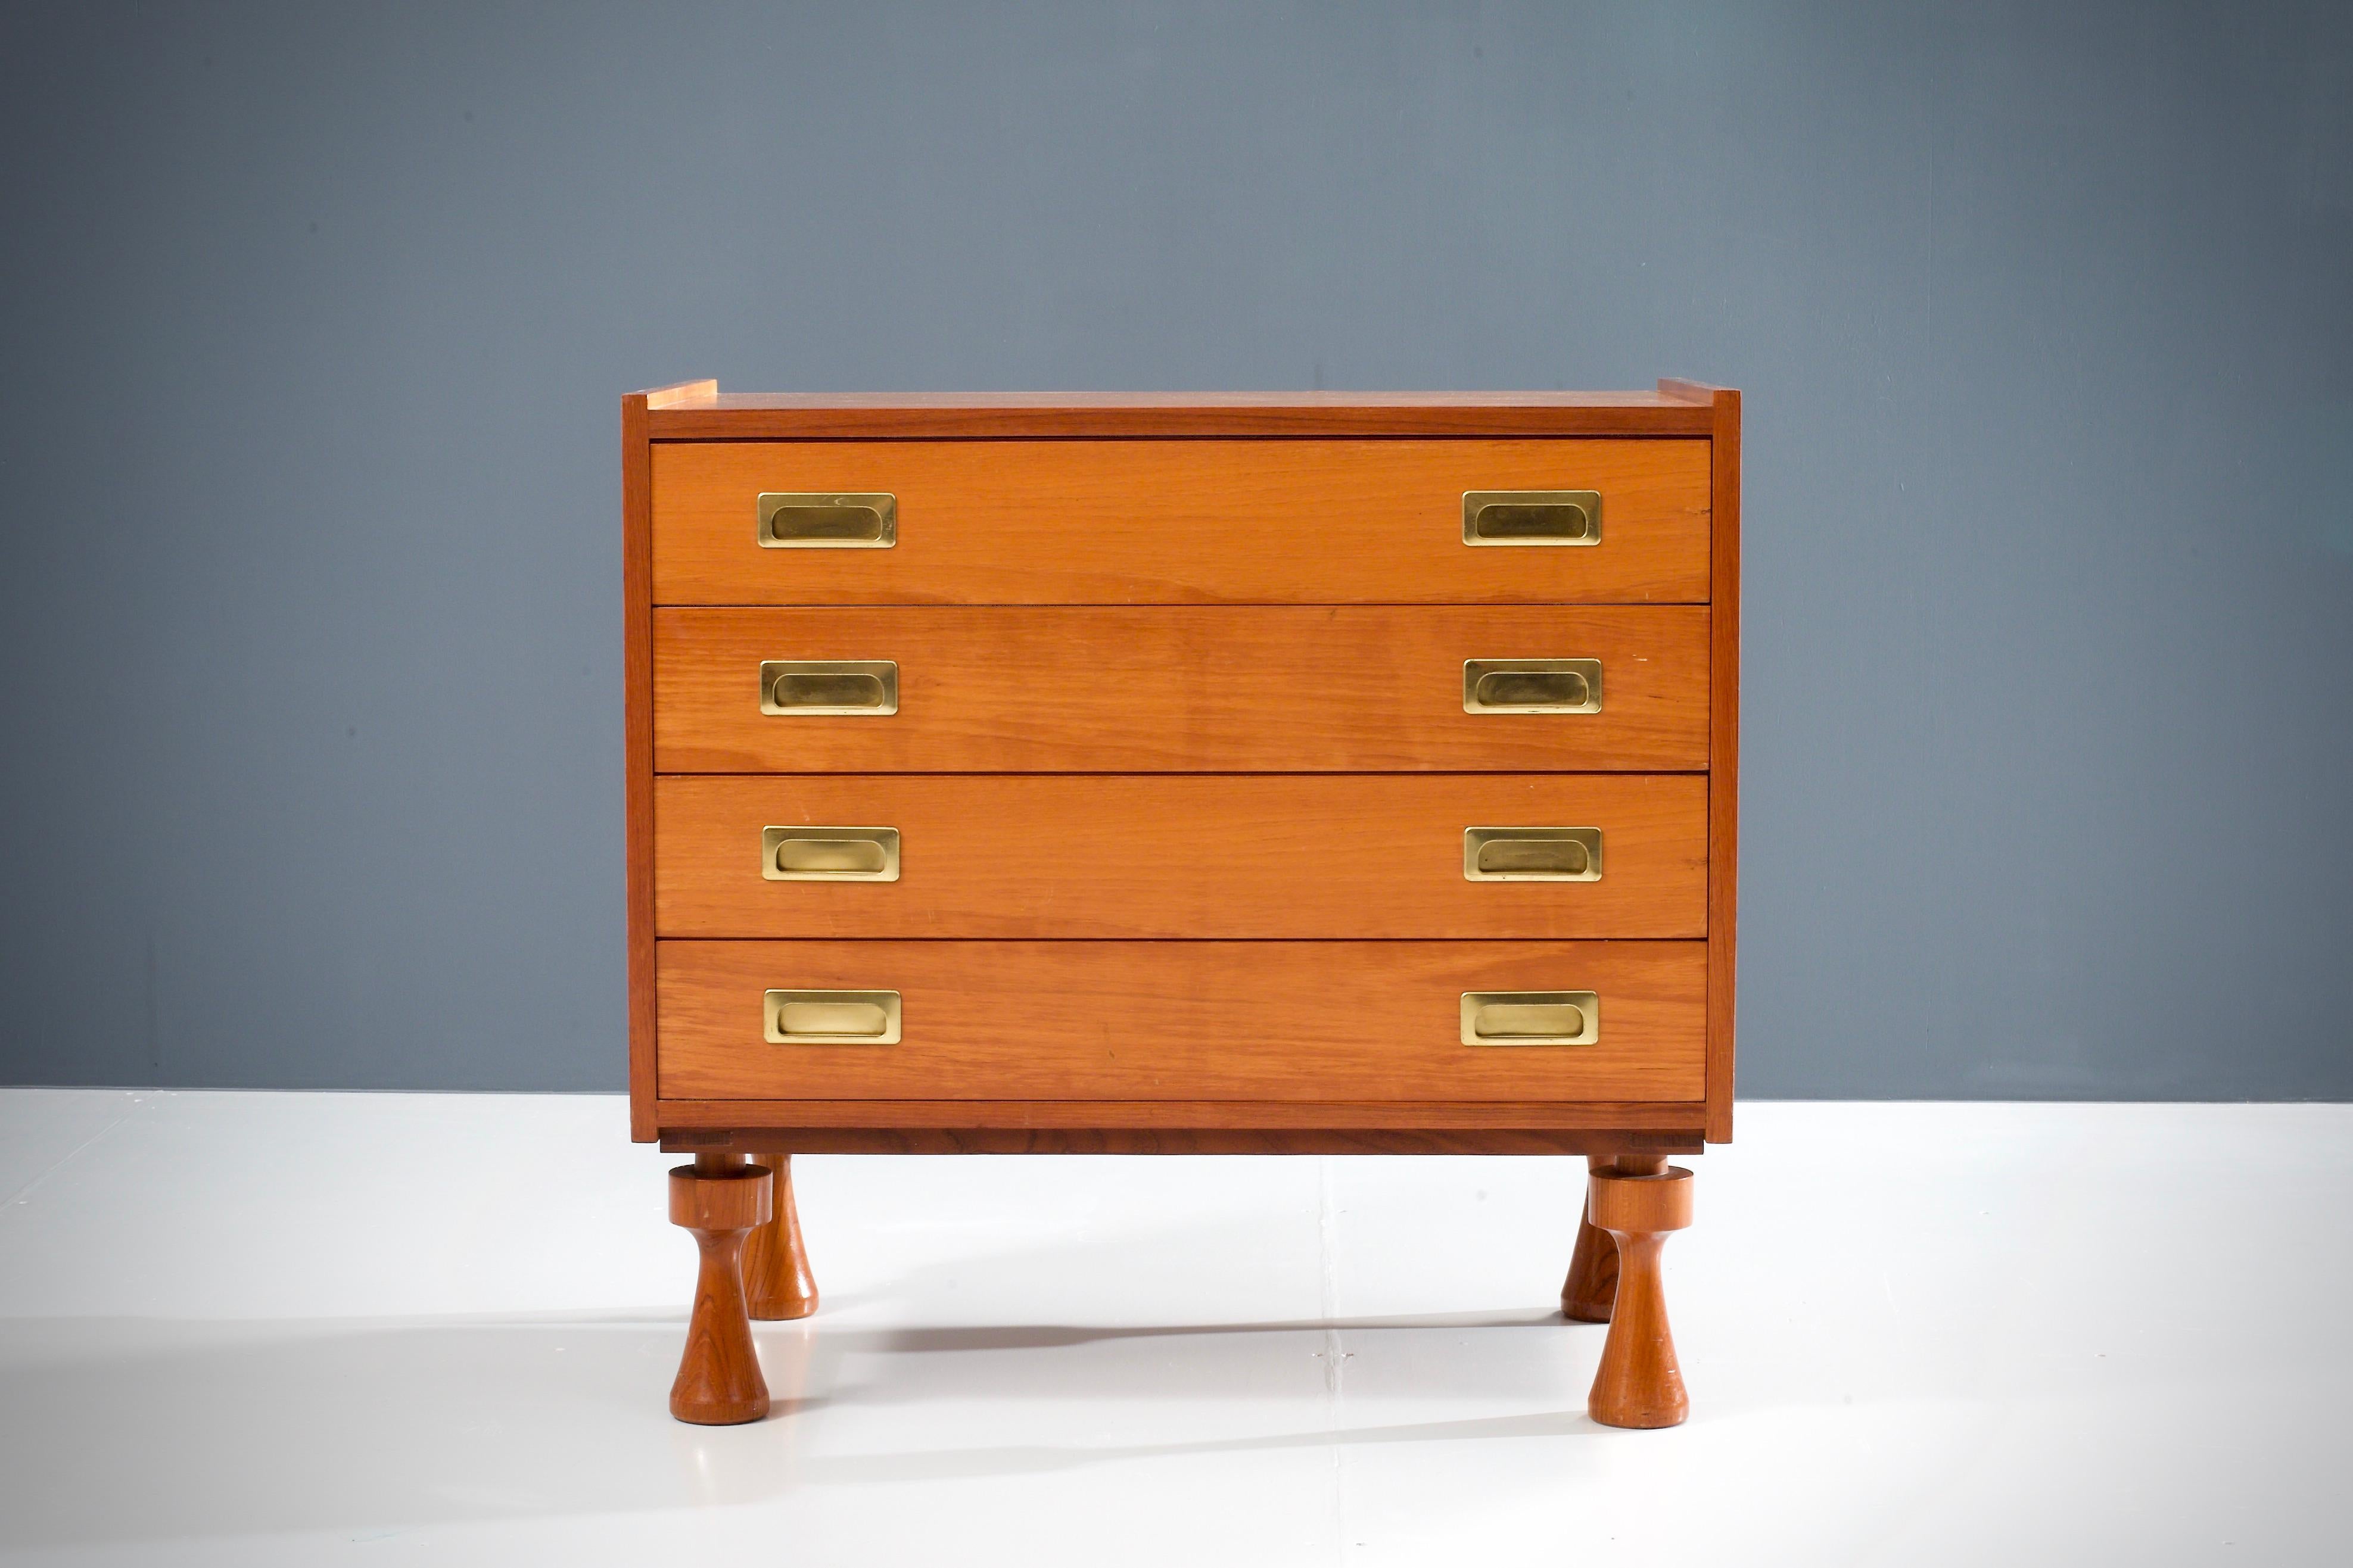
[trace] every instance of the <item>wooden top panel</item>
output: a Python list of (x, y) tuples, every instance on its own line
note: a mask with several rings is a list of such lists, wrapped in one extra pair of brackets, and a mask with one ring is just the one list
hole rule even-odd
[(1090, 393), (723, 395), (703, 382), (668, 392), (647, 410), (649, 434), (654, 440), (837, 438), (1140, 437), (1339, 436), (1709, 436), (1713, 412), (1706, 403), (1653, 392), (1231, 393), (1169, 394)]

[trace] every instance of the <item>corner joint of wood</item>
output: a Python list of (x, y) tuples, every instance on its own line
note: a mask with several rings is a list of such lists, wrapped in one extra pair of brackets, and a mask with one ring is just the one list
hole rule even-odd
[(696, 403), (705, 403), (716, 399), (719, 385), (714, 378), (680, 383), (648, 390), (641, 394), (648, 408), (664, 408)]
[(1660, 378), (1655, 384), (1661, 396), (1677, 401), (1705, 405), (1714, 403), (1723, 389), (1709, 384), (1680, 378)]

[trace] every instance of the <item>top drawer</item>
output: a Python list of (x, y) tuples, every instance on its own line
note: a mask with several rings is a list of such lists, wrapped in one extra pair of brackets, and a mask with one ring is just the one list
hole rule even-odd
[[(670, 605), (1391, 603), (1704, 603), (1708, 597), (1710, 452), (1704, 439), (1588, 439), (655, 442), (650, 455), (654, 602)], [(781, 532), (791, 535), (797, 516), (815, 522), (818, 542), (763, 541), (762, 495), (892, 497), (896, 539), (877, 548), (875, 515), (788, 510)], [(1575, 538), (1569, 511), (1487, 513), (1485, 546), (1466, 543), (1465, 495), (1482, 492), (1596, 492), (1599, 516)]]

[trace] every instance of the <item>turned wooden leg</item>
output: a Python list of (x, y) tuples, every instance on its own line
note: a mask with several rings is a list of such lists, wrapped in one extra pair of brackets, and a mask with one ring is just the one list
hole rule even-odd
[(744, 1163), (741, 1154), (699, 1154), (694, 1164), (673, 1168), (670, 1173), (670, 1214), (671, 1221), (692, 1231), (701, 1254), (697, 1288), (681, 1364), (670, 1395), (670, 1412), (678, 1420), (702, 1425), (732, 1425), (759, 1420), (770, 1405), (749, 1326), (742, 1268), (745, 1234), (772, 1215), (770, 1171)]
[(1609, 1170), (1590, 1173), (1590, 1222), (1615, 1240), (1619, 1259), (1619, 1277), (1608, 1338), (1588, 1400), (1588, 1413), (1597, 1423), (1621, 1427), (1653, 1428), (1681, 1424), (1689, 1407), (1666, 1314), (1660, 1260), (1666, 1234), (1689, 1226), (1692, 1219), (1692, 1172), (1656, 1161), (1642, 1162), (1656, 1168), (1655, 1173), (1629, 1172), (1630, 1162), (1620, 1159)]
[(1610, 1170), (1612, 1162), (1609, 1156), (1588, 1156), (1588, 1190), (1586, 1201), (1580, 1205), (1577, 1230), (1570, 1267), (1560, 1295), (1563, 1315), (1573, 1321), (1599, 1323), (1609, 1321), (1618, 1282), (1619, 1264), (1615, 1241), (1591, 1222), (1589, 1194), (1592, 1175)]
[(750, 1317), (763, 1321), (799, 1319), (815, 1313), (819, 1296), (807, 1258), (791, 1185), (789, 1153), (753, 1155), (754, 1163), (773, 1173), (772, 1217), (751, 1232), (744, 1249), (745, 1289)]

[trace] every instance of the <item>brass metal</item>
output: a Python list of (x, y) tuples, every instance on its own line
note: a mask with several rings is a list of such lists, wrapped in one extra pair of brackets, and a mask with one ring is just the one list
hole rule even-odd
[(889, 660), (770, 660), (760, 665), (760, 704), (763, 714), (803, 716), (885, 716), (897, 713), (899, 698), (898, 664)]
[(1461, 996), (1461, 1042), (1472, 1046), (1581, 1046), (1599, 1043), (1599, 994), (1588, 991), (1530, 992), (1466, 992)]
[(1602, 710), (1602, 668), (1600, 660), (1589, 658), (1539, 658), (1535, 659), (1471, 659), (1463, 665), (1463, 709), (1469, 713), (1594, 713)]
[(1591, 490), (1525, 491), (1469, 491), (1462, 496), (1462, 542), (1468, 546), (1598, 546), (1601, 537), (1601, 494)]
[(769, 826), (763, 829), (761, 858), (762, 876), (770, 880), (889, 882), (900, 879), (900, 830), (891, 827)]
[(1528, 826), (1472, 826), (1463, 831), (1463, 876), (1472, 881), (1596, 881), (1601, 878), (1602, 831), (1595, 827)]
[(763, 548), (895, 548), (897, 531), (896, 498), (890, 493), (765, 493), (756, 497), (756, 539)]
[(764, 993), (764, 1037), (769, 1043), (804, 1045), (892, 1045), (900, 1043), (902, 1035), (902, 998), (898, 991), (778, 989)]

